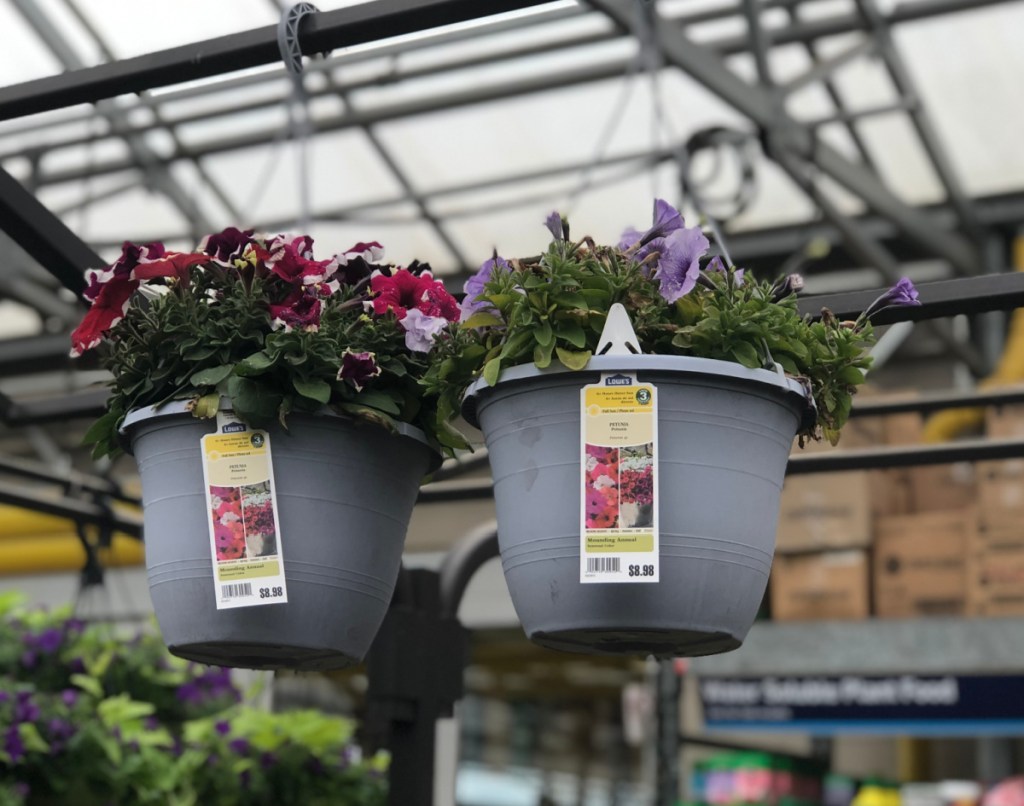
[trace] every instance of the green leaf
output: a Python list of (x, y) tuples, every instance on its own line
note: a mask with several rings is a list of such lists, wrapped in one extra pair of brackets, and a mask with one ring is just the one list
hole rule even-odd
[(243, 420), (256, 427), (268, 425), (274, 421), (283, 398), (282, 394), (269, 386), (248, 378), (232, 375), (228, 380), (228, 393), (234, 410)]
[(302, 396), (318, 402), (322, 404), (327, 404), (331, 396), (331, 385), (326, 381), (319, 378), (306, 379), (300, 378), (293, 378), (292, 384), (296, 391)]
[(91, 695), (99, 699), (103, 697), (104, 693), (100, 682), (95, 678), (85, 674), (72, 674), (69, 679), (71, 683)]
[(748, 343), (741, 342), (734, 345), (731, 350), (731, 353), (737, 362), (746, 367), (751, 368), (757, 368), (761, 367), (762, 363), (754, 347)]
[(488, 361), (485, 365), (483, 371), (483, 378), (486, 383), (491, 386), (496, 386), (501, 369), (501, 360), (500, 356)]
[(592, 352), (588, 350), (580, 352), (570, 351), (558, 346), (556, 350), (559, 359), (562, 364), (569, 369), (574, 370), (581, 370), (585, 368), (592, 356)]
[(82, 440), (82, 445), (89, 445), (98, 443), (101, 440), (108, 438), (114, 431), (120, 416), (117, 412), (112, 411), (103, 415), (92, 424), (86, 432)]
[(192, 374), (189, 379), (192, 385), (197, 387), (202, 386), (215, 386), (229, 376), (234, 369), (234, 364), (227, 364), (205, 369)]
[(865, 379), (865, 374), (858, 368), (851, 366), (846, 366), (838, 374), (838, 379), (844, 383), (851, 385), (858, 385), (864, 383)]
[(534, 364), (539, 369), (543, 369), (547, 367), (551, 364), (554, 347), (553, 342), (546, 345), (538, 344), (534, 350)]
[(589, 307), (587, 300), (582, 294), (574, 292), (562, 292), (554, 295), (554, 300), (558, 305), (566, 308), (579, 309), (588, 309)]
[(486, 312), (477, 312), (461, 323), (461, 327), (469, 329), (504, 325), (504, 321), (496, 315)]
[(577, 322), (570, 320), (559, 322), (556, 327), (555, 334), (558, 338), (563, 339), (578, 348), (582, 349), (586, 347), (586, 336), (585, 332)]
[(18, 731), (19, 737), (25, 748), (28, 750), (40, 753), (46, 753), (50, 751), (50, 746), (43, 738), (35, 724), (30, 722), (23, 722), (18, 725)]
[(544, 320), (534, 329), (534, 336), (538, 344), (545, 347), (553, 345), (554, 339), (554, 334), (548, 321)]
[(398, 416), (402, 413), (399, 406), (391, 396), (383, 392), (374, 390), (365, 390), (358, 394), (356, 399), (360, 404), (377, 409), (394, 416)]
[(259, 352), (249, 356), (238, 363), (235, 370), (237, 374), (243, 376), (258, 375), (273, 367), (276, 362), (265, 352)]

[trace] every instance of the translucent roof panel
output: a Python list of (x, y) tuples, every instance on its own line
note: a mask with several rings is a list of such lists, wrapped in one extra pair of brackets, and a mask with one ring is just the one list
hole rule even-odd
[[(537, 245), (537, 222), (554, 207), (570, 213), (584, 231), (612, 239), (625, 224), (643, 224), (655, 193), (679, 201), (678, 167), (671, 151), (696, 132), (721, 125), (750, 135), (756, 163), (756, 193), (744, 211), (724, 223), (731, 233), (818, 220), (816, 207), (784, 171), (760, 153), (759, 125), (721, 99), (714, 90), (667, 63), (655, 78), (644, 71), (653, 47), (624, 32), (589, 4), (564, 0), (514, 14), (344, 49), (305, 62), (310, 141), (303, 164), (289, 117), (292, 83), (277, 63), (85, 106), (0, 122), (0, 162), (104, 255), (124, 238), (165, 238), (186, 244), (204, 229), (234, 224), (276, 229), (295, 227), (303, 218), (335, 248), (371, 238), (387, 242), (395, 259), (421, 257), (445, 272), (471, 268), (497, 246), (510, 253)], [(959, 182), (971, 197), (1024, 190), (1023, 120), (1016, 103), (1024, 56), (1016, 41), (1024, 25), (1024, 3), (994, 2), (953, 14), (954, 2), (877, 0), (880, 12), (903, 20), (892, 26), (895, 62), (884, 31), (863, 29), (854, 0), (806, 0), (798, 4), (765, 3), (763, 17), (771, 78), (781, 84), (799, 79), (815, 64), (871, 42), (875, 47), (834, 69), (831, 87), (817, 80), (779, 100), (779, 108), (800, 124), (818, 126), (818, 138), (861, 171), (878, 170), (879, 187), (909, 207), (942, 202), (947, 194), (904, 104), (920, 101)], [(33, 5), (0, 0), (0, 22), (9, 33), (4, 82), (10, 84), (278, 23), (283, 3), (267, 0), (139, 2), (132, 0), (41, 0)], [(725, 0), (660, 0), (660, 33), (684, 32), (702, 47), (724, 52), (721, 68), (752, 84), (759, 80), (741, 4)], [(831, 180), (807, 173), (847, 215), (872, 206)], [(739, 175), (727, 165), (706, 188), (715, 197), (734, 193)], [(838, 117), (883, 109), (891, 111), (857, 120), (852, 131)], [(913, 94), (893, 79), (893, 64), (905, 65)], [(324, 12), (356, 3), (329, 0), (316, 4)], [(860, 166), (862, 145), (870, 163)]]

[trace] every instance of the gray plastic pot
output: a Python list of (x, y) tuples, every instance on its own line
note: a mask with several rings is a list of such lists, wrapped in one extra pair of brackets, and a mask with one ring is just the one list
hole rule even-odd
[(145, 555), (151, 596), (164, 641), (174, 655), (204, 663), (259, 669), (285, 668), (308, 670), (340, 668), (362, 661), (386, 613), (398, 574), (407, 527), (423, 476), (436, 467), (440, 460), (418, 429), (401, 424), (399, 434), (329, 414), (289, 416), (289, 432), (276, 427), (269, 432), (288, 597), (287, 603), (217, 610), (200, 445), (201, 437), (216, 430), (213, 420), (197, 420), (177, 401), (161, 408), (136, 410), (126, 418), (123, 433), (138, 464), (143, 494)]
[[(582, 652), (698, 656), (728, 651), (740, 647), (762, 602), (773, 556), (781, 490), (792, 441), (810, 406), (799, 384), (769, 370), (751, 370), (729, 362), (686, 357), (633, 355), (594, 357), (583, 372), (539, 370), (530, 365), (506, 369), (493, 389), (481, 380), (469, 388), (462, 414), (484, 432), (492, 470), (503, 572), (517, 613), (530, 640), (551, 648)], [(598, 381), (601, 372), (637, 372), (639, 380), (654, 383), (658, 390), (658, 451), (661, 582), (641, 584), (581, 584), (580, 579), (580, 387)]]

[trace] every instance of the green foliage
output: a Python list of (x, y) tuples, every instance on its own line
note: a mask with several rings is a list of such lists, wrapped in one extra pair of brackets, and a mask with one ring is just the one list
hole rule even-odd
[(480, 377), (493, 386), (505, 368), (531, 363), (540, 368), (583, 369), (596, 350), (610, 307), (619, 302), (627, 309), (643, 353), (701, 357), (738, 363), (746, 367), (773, 369), (777, 365), (808, 389), (817, 409), (816, 423), (802, 431), (800, 437), (827, 438), (834, 443), (849, 414), (853, 396), (871, 362), (867, 352), (874, 340), (870, 323), (864, 318), (854, 323), (838, 321), (826, 310), (816, 322), (799, 314), (795, 295), (786, 284), (758, 280), (733, 267), (700, 268), (695, 286), (675, 302), (665, 300), (654, 269), (658, 254), (637, 260), (637, 250), (596, 245), (589, 237), (578, 242), (556, 239), (541, 257), (509, 261), (509, 270), (492, 270), (475, 302), (483, 309), (464, 322), (460, 334), (437, 347), (435, 365), (423, 381), (428, 393), (440, 395), (439, 415), (455, 413), (468, 385)]
[(157, 637), (146, 633), (127, 640), (107, 625), (86, 625), (61, 612), (25, 610), (11, 594), (0, 595), (0, 806), (65, 803), (81, 806), (260, 806), (271, 803), (287, 806), (383, 806), (386, 800), (383, 757), (362, 760), (352, 741), (354, 726), (350, 721), (308, 710), (277, 715), (238, 704), (239, 692), (231, 683), (228, 671), (187, 663), (168, 654)]

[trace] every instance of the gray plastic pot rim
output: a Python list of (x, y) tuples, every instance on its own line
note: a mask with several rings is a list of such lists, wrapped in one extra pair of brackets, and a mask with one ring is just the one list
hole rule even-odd
[[(130, 453), (130, 429), (150, 419), (186, 415), (192, 418), (192, 408), (194, 400), (171, 400), (159, 406), (149, 406), (131, 410), (126, 416), (118, 432), (126, 453)], [(421, 443), (437, 456), (432, 460), (428, 472), (433, 472), (441, 463), (441, 457), (429, 443), (424, 432), (411, 424), (395, 421), (395, 428), (393, 432), (382, 426), (376, 426), (371, 423), (364, 423), (367, 427), (378, 428)], [(362, 425), (358, 420), (325, 407), (309, 416), (331, 418)], [(229, 397), (221, 397), (218, 411), (232, 411)], [(207, 422), (215, 422), (211, 417)]]
[[(593, 356), (583, 370), (571, 370), (561, 367), (536, 368), (532, 363), (511, 367), (502, 371), (497, 386), (540, 378), (578, 374), (582, 379), (589, 373), (649, 371), (665, 371), (691, 375), (732, 378), (770, 386), (800, 398), (806, 409), (802, 419), (805, 423), (816, 418), (814, 403), (800, 383), (786, 376), (781, 370), (749, 369), (737, 363), (719, 360), (686, 356), (632, 354)], [(473, 427), (478, 427), (476, 411), (479, 398), (493, 388), (483, 378), (479, 378), (468, 387), (462, 402), (462, 415)]]

